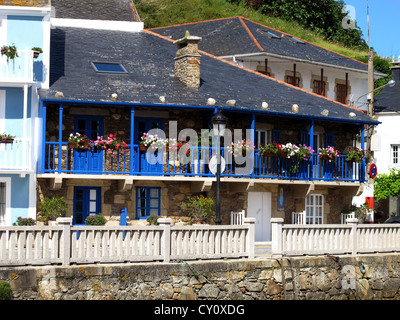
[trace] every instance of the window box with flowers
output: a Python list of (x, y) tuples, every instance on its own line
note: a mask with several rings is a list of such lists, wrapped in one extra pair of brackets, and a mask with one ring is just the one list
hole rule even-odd
[(106, 151), (109, 155), (113, 156), (113, 154), (121, 151), (123, 153), (127, 151), (128, 146), (126, 142), (121, 139), (118, 138), (116, 133), (110, 133), (108, 137), (104, 138), (103, 136), (99, 136), (97, 140), (93, 142), (95, 146), (101, 148), (101, 149)]
[(235, 158), (239, 156), (245, 156), (254, 151), (255, 147), (252, 141), (248, 139), (247, 140), (243, 139), (238, 141), (234, 143), (232, 141), (232, 145), (227, 147), (229, 153), (233, 155)]
[(328, 146), (327, 148), (319, 148), (319, 155), (320, 159), (325, 160), (329, 162), (331, 162), (333, 161), (340, 156), (340, 154), (338, 150), (337, 150), (333, 147)]
[(13, 135), (2, 133), (4, 134), (0, 134), (0, 143), (13, 143), (15, 138), (15, 136), (11, 136)]
[(7, 58), (7, 63), (10, 59), (12, 60), (16, 58), (17, 57), (19, 57), (16, 46), (14, 44), (9, 46), (6, 45), (2, 46), (0, 50), (1, 54), (6, 56)]
[(366, 150), (362, 150), (356, 147), (354, 148), (352, 148), (348, 151), (346, 161), (350, 162), (354, 162), (360, 164), (365, 160), (368, 161), (372, 158), (372, 156), (370, 152)]
[(75, 134), (71, 133), (68, 140), (68, 144), (69, 148), (74, 149), (91, 149), (93, 146), (93, 142), (85, 135), (78, 133)]
[(266, 145), (260, 145), (258, 149), (260, 154), (261, 155), (265, 157), (275, 157), (278, 153), (280, 149), (280, 145), (278, 143), (274, 142)]
[(158, 137), (158, 135), (153, 135), (146, 133), (144, 133), (142, 137), (140, 142), (139, 149), (141, 151), (147, 151), (148, 148), (159, 149), (164, 148), (167, 144), (168, 140)]

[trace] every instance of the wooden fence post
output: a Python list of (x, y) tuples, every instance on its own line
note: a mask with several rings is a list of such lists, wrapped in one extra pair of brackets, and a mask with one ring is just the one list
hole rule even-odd
[(70, 265), (71, 251), (71, 232), (72, 218), (62, 217), (56, 219), (57, 225), (62, 226), (63, 229), (62, 234), (60, 245), (61, 252), (60, 252), (62, 263), (62, 265), (66, 266)]
[(352, 227), (351, 231), (351, 235), (350, 236), (352, 240), (352, 253), (353, 255), (357, 254), (358, 249), (357, 238), (357, 231), (358, 219), (356, 218), (349, 218), (345, 221)]
[(249, 227), (248, 233), (247, 234), (246, 245), (246, 249), (248, 252), (248, 257), (249, 259), (253, 259), (255, 256), (255, 223), (256, 219), (254, 218), (244, 218), (243, 221), (244, 225), (248, 225)]
[(163, 231), (161, 239), (161, 254), (163, 257), (164, 262), (166, 262), (166, 263), (170, 262), (171, 246), (171, 227), (172, 219), (168, 218), (160, 218), (159, 217), (158, 222), (161, 227), (163, 227)]
[(283, 241), (282, 237), (283, 237), (282, 233), (282, 229), (284, 220), (283, 218), (273, 218), (270, 220), (272, 225), (271, 231), (272, 243), (271, 248), (272, 246), (272, 256), (275, 257), (282, 257), (283, 253), (283, 249), (282, 245), (283, 245), (282, 241)]

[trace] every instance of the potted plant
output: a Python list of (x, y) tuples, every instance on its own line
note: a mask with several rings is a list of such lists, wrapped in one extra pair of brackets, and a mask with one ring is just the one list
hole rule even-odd
[(310, 146), (304, 145), (299, 145), (299, 149), (296, 156), (299, 161), (309, 161), (311, 158), (314, 152), (314, 151)]
[(141, 138), (141, 139), (139, 147), (141, 151), (145, 151), (150, 147), (155, 149), (158, 148), (160, 149), (165, 147), (167, 143), (167, 140), (161, 138), (157, 136), (159, 135), (153, 135), (146, 133), (145, 132)]
[(85, 220), (85, 224), (88, 225), (97, 226), (101, 225), (105, 225), (106, 221), (104, 217), (99, 214), (95, 214), (93, 215), (89, 215)]
[(36, 225), (36, 223), (35, 219), (31, 218), (23, 218), (19, 216), (16, 221), (16, 222), (13, 223), (13, 226), (32, 226)]
[(7, 58), (7, 63), (11, 58), (12, 60), (16, 57), (19, 57), (16, 46), (14, 44), (10, 46), (5, 45), (3, 46), (2, 46), (0, 50), (1, 54), (6, 56)]
[(370, 152), (366, 150), (362, 150), (356, 147), (354, 148), (352, 148), (348, 151), (346, 161), (353, 162), (360, 164), (362, 163), (364, 159), (370, 159), (372, 156)]
[(87, 136), (83, 134), (77, 133), (75, 135), (71, 133), (69, 137), (68, 142), (70, 148), (74, 149), (78, 148), (79, 149), (89, 149), (93, 147), (93, 143)]
[(40, 213), (41, 219), (45, 224), (49, 224), (49, 222), (54, 221), (55, 221), (57, 217), (60, 217), (65, 216), (67, 209), (66, 203), (64, 198), (55, 196), (56, 197), (45, 198), (42, 200), (39, 206)]
[(232, 145), (227, 147), (229, 153), (233, 155), (234, 157), (243, 156), (244, 156), (249, 153), (247, 152), (252, 152), (255, 148), (254, 144), (253, 143), (250, 139), (245, 140), (245, 139), (241, 140), (240, 140), (234, 143), (232, 141)]
[(327, 160), (327, 161), (331, 162), (337, 158), (340, 154), (338, 150), (337, 150), (333, 147), (328, 146), (327, 148), (319, 148), (319, 157), (323, 160)]
[(33, 52), (33, 56), (35, 59), (39, 57), (40, 53), (43, 53), (42, 49), (39, 47), (34, 47), (31, 49)]
[(15, 138), (15, 136), (11, 136), (13, 135), (2, 133), (4, 134), (0, 134), (0, 143), (13, 143), (13, 142)]
[(125, 141), (122, 140), (117, 137), (117, 133), (112, 134), (111, 132), (108, 137), (106, 139), (101, 136), (99, 136), (97, 140), (93, 142), (95, 146), (99, 147), (104, 150), (113, 157), (114, 152), (123, 151), (121, 152), (126, 152), (128, 147)]
[(270, 143), (264, 146), (262, 145), (260, 145), (258, 149), (260, 154), (266, 157), (274, 157), (278, 154), (280, 145), (275, 142), (271, 143)]
[(298, 153), (299, 153), (300, 148), (296, 145), (291, 143), (288, 143), (284, 145), (281, 145), (281, 149), (283, 154), (287, 156), (285, 157), (289, 159), (292, 158), (296, 158)]
[(213, 199), (205, 197), (202, 195), (198, 196), (192, 196), (194, 197), (187, 196), (187, 202), (182, 202), (180, 205), (181, 209), (187, 212), (187, 213), (190, 218), (189, 223), (204, 223), (209, 224), (214, 222), (216, 215), (214, 209), (214, 203)]
[(154, 214), (151, 215), (146, 219), (150, 226), (151, 225), (159, 225), (158, 220), (159, 216)]

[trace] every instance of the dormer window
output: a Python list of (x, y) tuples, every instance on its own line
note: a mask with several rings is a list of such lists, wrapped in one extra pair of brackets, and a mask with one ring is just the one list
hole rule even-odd
[(91, 62), (91, 64), (95, 71), (99, 73), (115, 73), (119, 74), (128, 73), (127, 71), (122, 64), (118, 63), (102, 62)]

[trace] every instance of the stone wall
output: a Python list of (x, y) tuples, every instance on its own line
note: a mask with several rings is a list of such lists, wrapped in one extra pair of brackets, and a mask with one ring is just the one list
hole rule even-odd
[(88, 265), (65, 267), (58, 266), (36, 267), (0, 267), (0, 281), (9, 281), (13, 289), (13, 299), (60, 300), (86, 300), (91, 299), (106, 300), (140, 299), (154, 300), (158, 299), (169, 300), (238, 300), (333, 300), (368, 300), (385, 299), (394, 300), (400, 298), (400, 255), (396, 254), (376, 255), (342, 256), (272, 259), (180, 262), (165, 264), (148, 263), (111, 265)]

